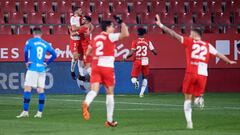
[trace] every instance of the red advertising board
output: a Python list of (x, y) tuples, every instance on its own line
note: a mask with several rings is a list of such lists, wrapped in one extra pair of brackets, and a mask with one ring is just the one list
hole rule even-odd
[[(185, 68), (185, 54), (184, 47), (180, 45), (178, 41), (169, 36), (165, 34), (159, 34), (155, 33), (153, 34), (148, 34), (148, 38), (152, 41), (158, 53), (158, 56), (150, 55), (150, 68)], [(0, 62), (23, 61), (23, 50), (25, 43), (32, 35), (16, 35), (12, 36), (6, 35), (0, 35)], [(240, 58), (237, 52), (236, 43), (239, 39), (240, 41), (240, 36), (236, 34), (235, 35), (219, 34), (204, 34), (203, 40), (210, 42), (214, 46), (216, 47), (218, 51), (223, 53), (229, 58), (234, 60), (239, 61)], [(43, 36), (43, 40), (44, 39), (52, 44), (56, 51), (58, 55), (57, 61), (70, 61), (71, 57), (71, 53), (69, 47), (69, 35), (49, 35), (47, 36)], [(116, 43), (116, 60), (122, 60), (123, 55), (127, 55), (131, 46), (131, 41), (138, 37), (132, 33), (128, 38)], [(223, 62), (218, 60), (213, 56), (210, 61), (210, 68), (240, 68), (240, 64), (232, 65), (227, 65)]]

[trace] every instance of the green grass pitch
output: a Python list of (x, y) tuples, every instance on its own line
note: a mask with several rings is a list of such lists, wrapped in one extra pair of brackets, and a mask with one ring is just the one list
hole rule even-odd
[(186, 125), (183, 110), (183, 94), (153, 94), (140, 98), (135, 95), (119, 95), (115, 96), (115, 120), (117, 120), (119, 124), (117, 128), (107, 128), (103, 126), (106, 119), (105, 95), (99, 95), (92, 104), (90, 109), (91, 115), (91, 119), (88, 121), (84, 121), (81, 115), (81, 103), (84, 97), (83, 95), (47, 95), (46, 104), (42, 119), (33, 118), (33, 117), (37, 110), (38, 99), (37, 95), (33, 95), (30, 106), (30, 117), (28, 118), (17, 119), (16, 117), (22, 110), (22, 95), (0, 95), (0, 135), (240, 135), (240, 93), (207, 93), (205, 96), (205, 110), (201, 111), (197, 108), (193, 108), (193, 114), (194, 130), (189, 130), (185, 129)]

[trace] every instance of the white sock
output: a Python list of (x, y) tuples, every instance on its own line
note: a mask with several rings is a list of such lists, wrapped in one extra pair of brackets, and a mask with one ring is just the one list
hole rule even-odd
[(74, 72), (76, 64), (77, 64), (77, 61), (74, 59), (72, 59), (71, 64), (71, 72)]
[(107, 120), (108, 122), (112, 122), (113, 120), (114, 105), (114, 95), (106, 95), (106, 102), (107, 116)]
[(82, 76), (86, 75), (84, 74), (84, 70), (83, 65), (81, 60), (78, 60), (78, 64), (79, 74)]
[(192, 113), (191, 100), (185, 100), (184, 103), (184, 109), (185, 117), (187, 122), (192, 122)]
[(87, 93), (86, 97), (84, 102), (89, 106), (93, 100), (97, 95), (97, 92), (96, 92), (92, 90), (91, 91)]
[(143, 95), (147, 86), (148, 82), (148, 80), (147, 79), (143, 79), (142, 84), (140, 95)]
[(131, 77), (131, 81), (134, 85), (137, 81), (137, 78), (133, 77), (132, 79)]

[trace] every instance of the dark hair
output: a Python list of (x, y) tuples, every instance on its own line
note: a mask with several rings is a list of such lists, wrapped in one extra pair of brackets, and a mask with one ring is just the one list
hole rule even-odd
[(77, 6), (76, 6), (72, 8), (73, 13), (75, 13), (76, 10), (77, 12), (77, 10), (82, 8), (78, 6)]
[(33, 34), (42, 34), (41, 29), (42, 28), (36, 27), (34, 28), (33, 29)]
[(87, 21), (89, 22), (93, 21), (92, 20), (90, 16), (84, 16), (84, 19), (85, 17)]
[(202, 36), (202, 30), (199, 28), (195, 28), (190, 31), (193, 31), (199, 35), (200, 36)]
[(146, 34), (147, 32), (145, 28), (139, 27), (137, 30), (139, 36), (142, 36)]
[(239, 42), (238, 40), (237, 45), (238, 50), (240, 50), (240, 40)]
[(113, 21), (107, 20), (102, 20), (101, 25), (100, 23), (102, 31), (106, 31), (107, 29), (107, 27), (111, 26), (112, 22)]

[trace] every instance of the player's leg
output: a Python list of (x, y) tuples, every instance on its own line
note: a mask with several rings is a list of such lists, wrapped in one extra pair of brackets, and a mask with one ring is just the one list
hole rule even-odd
[(203, 95), (204, 93), (207, 80), (207, 77), (205, 76), (198, 76), (197, 83), (194, 93), (194, 99), (195, 97), (194, 102), (194, 104), (200, 108), (202, 110), (203, 110), (205, 105), (204, 104), (204, 100)]
[(15, 117), (19, 118), (24, 117), (29, 117), (28, 111), (29, 109), (29, 105), (31, 98), (31, 91), (32, 87), (37, 87), (37, 77), (38, 77), (36, 72), (32, 71), (30, 71), (28, 70), (25, 77), (24, 87), (23, 100), (23, 110), (21, 114)]
[(84, 56), (84, 51), (82, 45), (80, 44), (78, 48), (78, 53), (80, 54), (78, 60), (78, 68), (79, 72), (78, 79), (82, 81), (85, 81), (84, 64), (84, 58), (83, 60)]
[(192, 77), (195, 77), (191, 74), (186, 73), (184, 78), (183, 85), (183, 92), (185, 97), (184, 104), (184, 110), (185, 118), (187, 123), (187, 127), (188, 129), (192, 129), (193, 128), (192, 115), (192, 97), (194, 82), (194, 78)]
[(144, 95), (144, 93), (146, 89), (148, 82), (149, 70), (148, 66), (142, 66), (142, 71), (143, 77), (141, 89), (139, 96), (139, 97), (143, 97)]
[(46, 77), (46, 73), (41, 73), (39, 74), (38, 83), (38, 88), (37, 90), (39, 98), (38, 110), (35, 116), (33, 117), (37, 118), (41, 118), (42, 117), (42, 113), (44, 108), (45, 100), (45, 94), (44, 90)]
[(76, 80), (76, 75), (74, 71), (75, 71), (75, 66), (76, 68), (77, 61), (79, 57), (78, 49), (79, 43), (79, 41), (77, 40), (71, 40), (70, 38), (70, 49), (72, 53), (73, 56), (71, 62), (71, 66), (70, 70), (71, 68), (71, 73), (72, 79)]
[(131, 75), (131, 81), (135, 88), (135, 89), (139, 89), (139, 85), (138, 76), (139, 76), (141, 71), (141, 67), (138, 61), (134, 61), (133, 63)]
[(104, 75), (103, 84), (105, 85), (106, 93), (106, 101), (107, 117), (107, 121), (105, 122), (105, 126), (108, 127), (116, 127), (118, 123), (116, 123), (118, 122), (113, 120), (114, 108), (114, 92), (115, 82), (115, 78), (114, 69), (110, 70), (106, 70), (104, 73)]
[(100, 72), (99, 74), (99, 70), (98, 68), (94, 68), (92, 71), (91, 78), (90, 83), (91, 81), (91, 89), (87, 94), (84, 101), (83, 100), (82, 107), (82, 113), (83, 117), (85, 120), (89, 120), (90, 119), (90, 115), (88, 109), (90, 105), (94, 99), (97, 95), (98, 92), (100, 88), (100, 83), (102, 82)]

